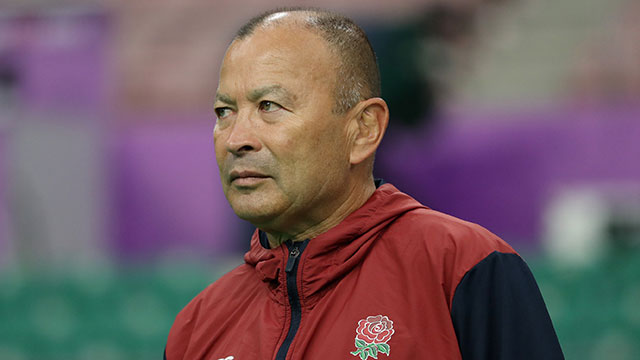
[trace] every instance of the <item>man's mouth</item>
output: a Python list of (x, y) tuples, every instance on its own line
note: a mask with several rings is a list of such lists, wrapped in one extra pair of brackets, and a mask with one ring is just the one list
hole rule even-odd
[(229, 179), (230, 177), (230, 183), (237, 186), (250, 186), (255, 185), (261, 182), (270, 177), (270, 176), (264, 174), (256, 171), (247, 170), (237, 171), (235, 170), (230, 173)]

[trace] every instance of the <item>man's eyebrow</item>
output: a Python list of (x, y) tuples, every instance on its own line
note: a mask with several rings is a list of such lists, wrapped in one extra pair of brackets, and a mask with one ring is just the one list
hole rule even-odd
[(291, 93), (289, 93), (286, 89), (279, 85), (271, 85), (260, 88), (255, 89), (249, 92), (247, 99), (251, 102), (255, 102), (264, 96), (270, 94), (274, 94), (281, 97), (290, 102), (293, 102), (294, 98)]
[(229, 96), (225, 94), (217, 93), (216, 96), (216, 101), (218, 101), (234, 106), (238, 105), (237, 104), (235, 100)]

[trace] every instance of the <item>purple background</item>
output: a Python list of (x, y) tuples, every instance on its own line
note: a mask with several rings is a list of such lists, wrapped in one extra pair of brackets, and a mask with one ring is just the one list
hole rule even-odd
[(0, 26), (5, 42), (0, 50), (0, 59), (17, 69), (19, 80), (18, 97), (26, 108), (46, 110), (57, 109), (68, 109), (77, 113), (89, 110), (94, 111), (104, 108), (108, 101), (109, 51), (108, 45), (110, 23), (107, 15), (98, 13), (73, 14), (48, 17), (25, 16), (0, 20)]
[(116, 232), (114, 239), (117, 250), (121, 254), (144, 256), (167, 250), (188, 249), (193, 251), (218, 252), (228, 253), (243, 246), (237, 238), (239, 221), (224, 198), (215, 161), (211, 136), (213, 123), (194, 122), (188, 116), (183, 122), (191, 125), (174, 125), (183, 121), (170, 122), (165, 126), (149, 125), (131, 126), (112, 133), (111, 169), (114, 179), (109, 197), (114, 199), (114, 228)]
[(640, 107), (621, 107), (599, 109), (561, 108), (510, 113), (492, 113), (462, 112), (452, 115), (429, 133), (425, 131), (411, 132), (394, 132), (393, 137), (387, 138), (378, 158), (381, 169), (392, 181), (431, 207), (483, 225), (511, 242), (537, 242), (542, 228), (541, 218), (545, 206), (557, 189), (570, 185), (577, 185), (640, 181)]

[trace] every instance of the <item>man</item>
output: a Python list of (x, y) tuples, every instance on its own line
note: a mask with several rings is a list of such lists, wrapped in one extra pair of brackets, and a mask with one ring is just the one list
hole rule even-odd
[(373, 158), (388, 123), (389, 110), (380, 96), (379, 77), (375, 57), (364, 32), (346, 17), (318, 10), (296, 9), (266, 13), (249, 21), (238, 33), (223, 59), (215, 105), (217, 120), (214, 131), (215, 153), (225, 194), (236, 214), (257, 227), (244, 263), (201, 292), (179, 313), (170, 332), (165, 353), (166, 359), (391, 359), (562, 359), (562, 354), (543, 301), (528, 267), (509, 245), (479, 226), (431, 210), (390, 185), (372, 179)]

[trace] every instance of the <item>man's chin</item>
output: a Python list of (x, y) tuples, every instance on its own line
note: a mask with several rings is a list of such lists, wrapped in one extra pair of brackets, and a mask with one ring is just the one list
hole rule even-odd
[[(271, 222), (275, 215), (263, 211), (259, 211), (258, 209), (237, 209), (239, 210), (234, 209), (235, 214), (241, 219), (246, 221), (257, 227), (260, 227)], [(261, 210), (265, 209), (260, 209)]]
[(228, 199), (231, 206), (237, 216), (242, 219), (250, 222), (253, 224), (257, 224), (262, 223), (273, 217), (276, 201), (271, 200), (263, 194), (234, 194), (230, 197)]

